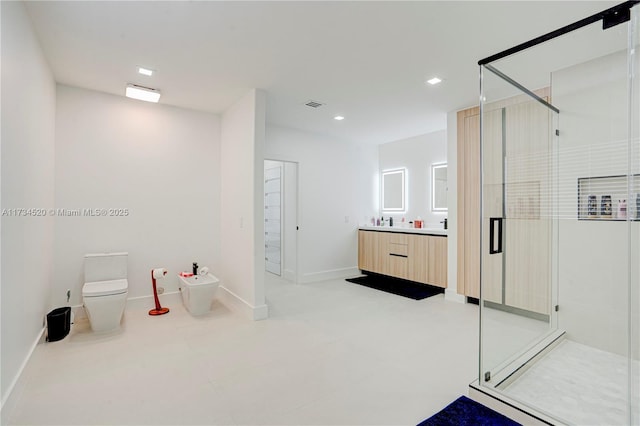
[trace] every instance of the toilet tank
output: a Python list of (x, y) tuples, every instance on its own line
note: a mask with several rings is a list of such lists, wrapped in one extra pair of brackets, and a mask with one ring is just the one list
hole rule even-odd
[(123, 279), (127, 279), (127, 265), (128, 253), (123, 252), (117, 253), (106, 253), (86, 254), (84, 257), (84, 283), (90, 282)]

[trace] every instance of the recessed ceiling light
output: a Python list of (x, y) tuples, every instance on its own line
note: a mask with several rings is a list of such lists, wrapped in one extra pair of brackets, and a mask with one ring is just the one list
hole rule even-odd
[(140, 67), (138, 69), (139, 74), (141, 74), (147, 76), (152, 76), (154, 71), (146, 68)]
[(335, 116), (334, 119), (339, 121), (344, 120), (345, 117), (341, 116), (337, 115), (339, 116)]
[(427, 84), (428, 83), (432, 85), (435, 85), (441, 82), (442, 81), (441, 79), (437, 77), (434, 77), (429, 80), (427, 80)]
[(125, 93), (127, 97), (135, 99), (144, 101), (157, 103), (161, 95), (160, 91), (155, 89), (150, 88), (133, 84), (127, 84), (126, 91)]

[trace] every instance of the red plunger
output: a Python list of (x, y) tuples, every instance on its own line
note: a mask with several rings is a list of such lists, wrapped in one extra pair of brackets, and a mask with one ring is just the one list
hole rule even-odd
[[(153, 275), (153, 271), (152, 269), (151, 274), (155, 304), (155, 309), (153, 309), (149, 311), (149, 315), (155, 316), (158, 315), (162, 315), (167, 313), (170, 311), (169, 308), (164, 307), (166, 308), (161, 307), (157, 293), (156, 280)], [(166, 274), (166, 271), (163, 273)]]

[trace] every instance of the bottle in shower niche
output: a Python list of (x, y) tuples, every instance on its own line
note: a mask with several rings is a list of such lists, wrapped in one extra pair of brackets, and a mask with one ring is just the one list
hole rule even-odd
[(611, 218), (612, 216), (612, 204), (611, 195), (602, 195), (601, 200), (601, 208), (600, 215), (604, 218)]
[(627, 203), (626, 199), (620, 199), (622, 200), (618, 200), (617, 217), (619, 219), (626, 219), (627, 217)]
[(588, 195), (587, 215), (591, 217), (597, 216), (598, 211), (597, 202), (597, 196), (593, 195)]

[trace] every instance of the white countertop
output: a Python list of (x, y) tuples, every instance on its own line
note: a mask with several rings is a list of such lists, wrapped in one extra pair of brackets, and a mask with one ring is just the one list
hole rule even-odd
[(447, 230), (440, 228), (414, 228), (398, 226), (374, 226), (369, 225), (365, 226), (360, 226), (359, 229), (361, 230), (378, 231), (386, 232), (409, 233), (435, 235), (447, 236)]

